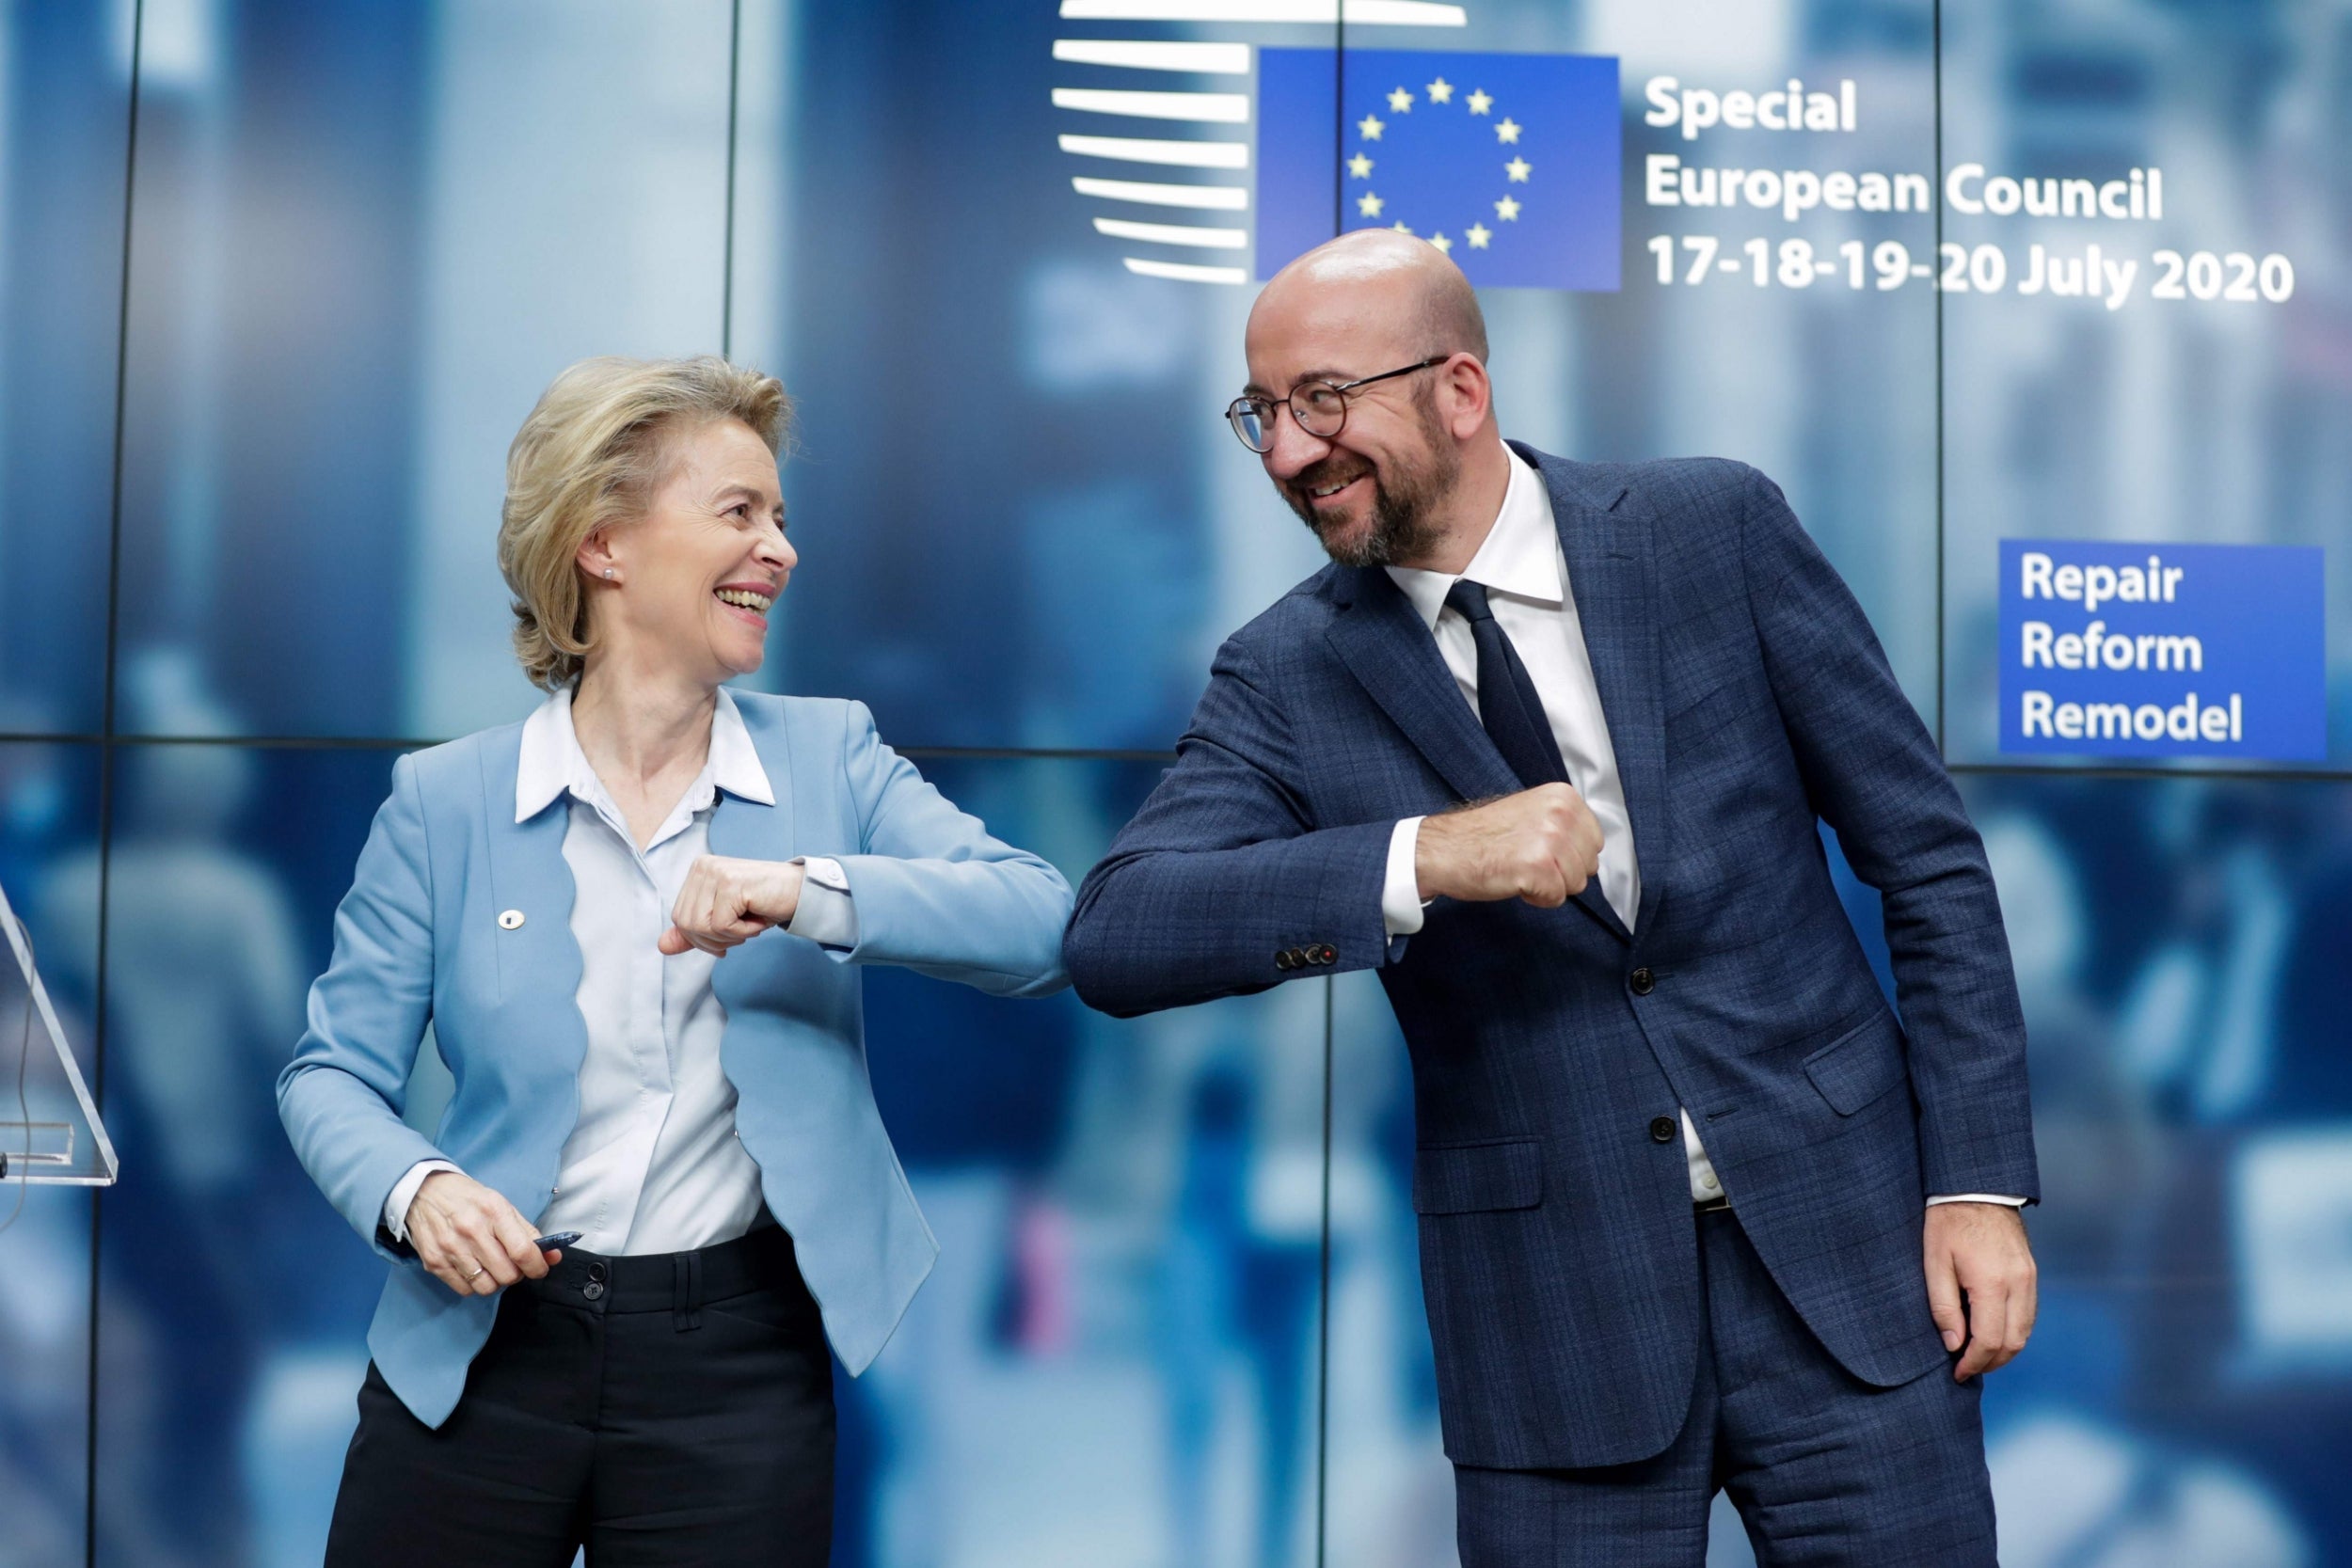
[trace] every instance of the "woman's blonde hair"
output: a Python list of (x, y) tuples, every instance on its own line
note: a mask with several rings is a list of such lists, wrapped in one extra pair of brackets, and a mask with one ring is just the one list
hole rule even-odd
[(671, 437), (714, 421), (735, 419), (780, 454), (790, 420), (791, 404), (777, 379), (714, 356), (646, 360), (606, 356), (580, 361), (557, 375), (527, 417), (511, 446), (497, 554), (500, 570), (515, 597), (514, 648), (532, 683), (552, 691), (577, 679), (592, 642), (587, 596), (575, 560), (581, 542), (597, 530), (641, 517), (668, 475)]

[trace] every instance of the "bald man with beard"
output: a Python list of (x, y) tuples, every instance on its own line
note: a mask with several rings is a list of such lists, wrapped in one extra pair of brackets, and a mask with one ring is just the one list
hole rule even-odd
[[(1065, 943), (1074, 985), (1089, 1004), (1121, 1017), (1364, 968), (1380, 974), (1411, 1052), (1417, 1122), (1413, 1198), (1464, 1568), (1703, 1564), (1711, 1497), (1729, 1491), (1763, 1564), (1994, 1564), (1994, 1527), (1979, 1411), (1980, 1378), (2022, 1349), (2035, 1316), (2035, 1271), (2019, 1211), (2037, 1197), (2021, 1010), (1981, 842), (1859, 607), (1766, 477), (1732, 461), (1579, 464), (1502, 438), (1477, 299), (1457, 268), (1422, 241), (1379, 230), (1343, 236), (1290, 264), (1264, 288), (1248, 322), (1248, 385), (1228, 418), (1333, 562), (1224, 643), (1174, 766), (1084, 884)], [(1820, 824), (1882, 897), (1899, 1010), (1880, 990), (1827, 871)]]

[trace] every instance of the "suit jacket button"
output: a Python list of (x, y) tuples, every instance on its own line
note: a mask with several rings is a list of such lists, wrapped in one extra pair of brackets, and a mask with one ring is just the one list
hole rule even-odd
[(1649, 1133), (1654, 1142), (1664, 1144), (1673, 1142), (1677, 1134), (1677, 1125), (1674, 1117), (1661, 1116), (1654, 1118), (1649, 1125)]
[(1629, 976), (1629, 989), (1637, 995), (1647, 995), (1653, 990), (1655, 983), (1654, 974), (1648, 967), (1643, 966), (1634, 970)]
[(1290, 950), (1278, 950), (1274, 960), (1278, 969), (1287, 970), (1293, 967), (1294, 962), (1292, 954)]
[(1327, 943), (1320, 947), (1318, 953), (1318, 961), (1327, 966), (1336, 962), (1336, 952), (1333, 946)]

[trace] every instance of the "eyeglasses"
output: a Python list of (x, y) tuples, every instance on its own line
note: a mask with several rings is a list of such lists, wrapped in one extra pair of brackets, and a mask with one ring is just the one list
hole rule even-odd
[(1336, 437), (1344, 426), (1352, 392), (1369, 385), (1419, 372), (1446, 362), (1454, 356), (1442, 353), (1404, 367), (1343, 383), (1316, 380), (1304, 381), (1293, 388), (1286, 399), (1279, 401), (1261, 396), (1243, 396), (1233, 401), (1225, 411), (1226, 419), (1242, 443), (1252, 451), (1263, 455), (1272, 449), (1276, 408), (1286, 403), (1297, 426), (1309, 436), (1327, 440)]

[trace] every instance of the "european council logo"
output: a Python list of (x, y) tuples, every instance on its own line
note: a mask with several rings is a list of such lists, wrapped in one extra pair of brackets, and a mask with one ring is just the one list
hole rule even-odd
[(1612, 57), (1402, 50), (1358, 46), (1358, 37), (1465, 28), (1467, 8), (1430, 0), (1058, 0), (1064, 24), (1216, 25), (1239, 32), (1344, 24), (1348, 49), (1261, 46), (1249, 41), (1090, 36), (1056, 38), (1052, 55), (1073, 73), (1051, 94), (1056, 107), (1077, 117), (1057, 139), (1080, 166), (1072, 187), (1099, 207), (1090, 219), (1097, 233), (1120, 244), (1131, 273), (1204, 284), (1244, 285), (1343, 230), (1378, 226), (1419, 234), (1451, 254), (1475, 285), (1613, 291), (1619, 286), (1621, 116), (1617, 64)]
[(1602, 56), (1350, 50), (1338, 59), (1332, 51), (1268, 48), (1259, 53), (1256, 271), (1260, 278), (1339, 231), (1380, 226), (1422, 237), (1451, 256), (1473, 285), (1614, 292), (1620, 283), (1620, 114), (1617, 61)]

